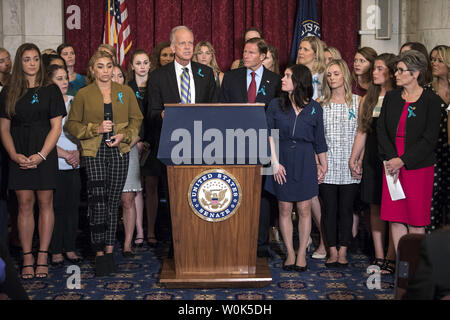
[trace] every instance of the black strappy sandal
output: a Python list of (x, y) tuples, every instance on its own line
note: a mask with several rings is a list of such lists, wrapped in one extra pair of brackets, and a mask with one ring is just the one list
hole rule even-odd
[[(34, 262), (33, 265), (23, 265), (22, 268), (21, 278), (24, 280), (26, 280), (31, 279), (35, 277), (34, 270)], [(23, 269), (25, 269), (26, 268), (31, 268), (33, 269), (33, 273), (23, 273)], [(23, 256), (32, 254), (31, 250), (30, 252), (24, 253), (23, 252)]]
[[(47, 262), (46, 264), (36, 264), (36, 270), (39, 267), (45, 267), (47, 268), (47, 272), (36, 272), (35, 277), (38, 278), (47, 278), (48, 276), (48, 270), (49, 264), (48, 266), (48, 261)], [(46, 251), (38, 250), (38, 256), (39, 258), (39, 253), (43, 253), (47, 254), (47, 261), (48, 259), (48, 251)]]
[[(144, 238), (140, 237), (141, 238), (136, 238), (134, 242), (135, 247), (139, 247), (139, 248), (143, 247), (144, 243)], [(135, 242), (139, 240), (142, 240), (142, 242)]]
[[(395, 273), (396, 261), (394, 260), (385, 259), (385, 260), (381, 268), (381, 274), (384, 275), (389, 275), (389, 274), (393, 275)], [(384, 271), (386, 272), (383, 272)]]

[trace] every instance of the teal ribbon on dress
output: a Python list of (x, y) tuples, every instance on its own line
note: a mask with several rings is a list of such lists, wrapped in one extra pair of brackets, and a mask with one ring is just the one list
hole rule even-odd
[(265, 86), (264, 84), (258, 91), (257, 94), (261, 93), (265, 96), (266, 95)]
[(318, 81), (318, 77), (314, 77), (313, 75), (312, 81), (313, 85), (316, 84), (320, 84), (319, 79)]
[(123, 99), (122, 101), (123, 96), (123, 92), (119, 92), (118, 95), (118, 100), (119, 100), (122, 105), (123, 103)]
[(141, 100), (145, 99), (144, 98), (139, 91), (135, 91), (137, 92), (135, 93), (137, 98)]
[(408, 106), (408, 113), (409, 111), (408, 116), (408, 118), (412, 117), (416, 117), (416, 115), (413, 110), (414, 110), (412, 106)]
[(36, 93), (34, 93), (32, 99), (31, 104), (38, 103), (39, 103), (38, 96), (38, 94)]
[(312, 107), (311, 115), (314, 115), (316, 113), (315, 108), (316, 107)]
[(350, 119), (354, 118), (356, 119), (355, 112), (354, 114), (354, 109), (352, 108), (350, 109), (349, 110), (349, 119), (347, 120), (352, 120)]
[(199, 68), (197, 74), (201, 77), (203, 78), (205, 76), (201, 73), (202, 69), (200, 68)]

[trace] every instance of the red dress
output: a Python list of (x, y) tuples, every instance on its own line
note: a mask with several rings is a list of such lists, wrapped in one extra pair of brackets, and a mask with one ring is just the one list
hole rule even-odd
[[(408, 170), (403, 167), (400, 170), (399, 179), (406, 197), (406, 198), (392, 202), (388, 189), (385, 175), (383, 173), (382, 201), (381, 206), (381, 219), (387, 221), (403, 223), (418, 227), (422, 227), (430, 224), (430, 215), (434, 173), (434, 166), (427, 167), (414, 170)], [(395, 143), (399, 157), (404, 154), (405, 142), (405, 127), (408, 114), (408, 108), (409, 104), (407, 101), (402, 113), (397, 130)]]

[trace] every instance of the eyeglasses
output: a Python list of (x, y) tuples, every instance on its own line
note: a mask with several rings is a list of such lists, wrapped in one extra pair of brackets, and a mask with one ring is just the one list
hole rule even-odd
[(413, 70), (398, 68), (397, 67), (394, 71), (394, 73), (397, 73), (397, 71), (399, 75), (400, 73), (400, 75), (407, 71), (413, 72), (411, 71)]

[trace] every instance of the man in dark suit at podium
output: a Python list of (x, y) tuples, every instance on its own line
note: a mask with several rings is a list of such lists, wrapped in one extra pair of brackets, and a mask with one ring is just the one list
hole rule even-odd
[[(244, 67), (232, 70), (224, 74), (219, 101), (226, 103), (264, 103), (266, 106), (274, 98), (279, 96), (281, 89), (281, 79), (279, 75), (266, 69), (262, 64), (267, 55), (268, 47), (265, 41), (260, 38), (253, 38), (246, 41), (243, 55)], [(265, 175), (263, 177), (262, 186), (260, 218), (258, 237), (258, 257), (268, 257), (270, 219), (271, 209), (277, 211), (277, 200), (270, 194), (264, 190)]]
[(164, 114), (164, 104), (169, 103), (207, 103), (216, 102), (216, 86), (213, 71), (211, 68), (205, 65), (191, 61), (194, 50), (194, 36), (191, 30), (184, 26), (178, 26), (171, 30), (170, 40), (171, 44), (170, 46), (175, 55), (174, 61), (153, 71), (149, 76), (148, 86), (149, 92), (149, 105), (151, 112), (151, 118), (161, 125)]
[[(169, 103), (207, 103), (216, 102), (217, 98), (216, 93), (216, 85), (212, 68), (205, 65), (191, 61), (194, 50), (194, 36), (192, 31), (188, 28), (184, 26), (178, 26), (173, 28), (170, 35), (171, 49), (174, 53), (175, 57), (174, 61), (153, 71), (149, 76), (147, 87), (149, 98), (148, 113), (145, 121), (150, 121), (149, 126), (155, 142), (154, 148), (156, 152), (159, 146), (159, 142), (164, 113), (164, 104)], [(166, 181), (167, 177), (163, 171), (162, 188), (168, 201), (168, 189)], [(160, 169), (164, 171), (162, 164)]]

